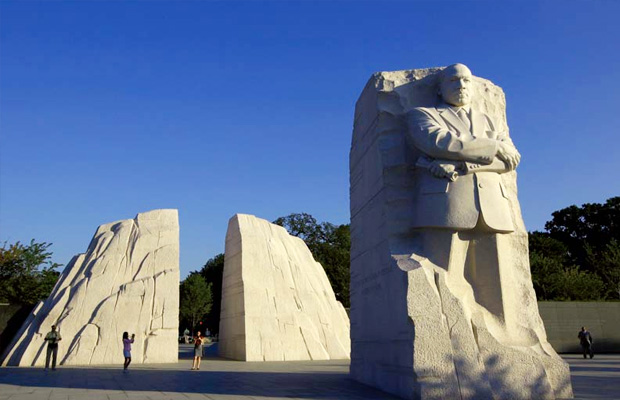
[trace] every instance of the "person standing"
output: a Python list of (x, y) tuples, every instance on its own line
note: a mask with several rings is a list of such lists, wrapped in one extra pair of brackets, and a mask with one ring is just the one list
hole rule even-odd
[(123, 335), (122, 339), (123, 343), (123, 354), (125, 358), (124, 365), (124, 370), (127, 370), (128, 367), (131, 362), (131, 344), (134, 343), (135, 334), (132, 334), (130, 340), (128, 332), (124, 332)]
[(203, 354), (203, 339), (199, 330), (194, 340), (194, 357), (192, 366), (191, 370), (199, 370), (200, 368), (201, 359)]
[(58, 350), (58, 342), (62, 339), (60, 335), (56, 330), (56, 325), (52, 325), (51, 330), (46, 336), (44, 340), (48, 343), (47, 348), (45, 368), (47, 370), (49, 367), (50, 359), (50, 355), (52, 359), (52, 370), (56, 369), (57, 356)]
[(581, 331), (577, 334), (583, 351), (583, 359), (587, 358), (588, 353), (591, 360), (594, 356), (592, 347), (593, 341), (592, 336), (589, 331), (585, 327), (581, 327)]

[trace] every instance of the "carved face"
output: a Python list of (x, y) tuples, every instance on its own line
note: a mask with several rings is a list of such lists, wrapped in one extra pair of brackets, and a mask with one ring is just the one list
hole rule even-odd
[(440, 84), (440, 92), (443, 99), (448, 104), (460, 107), (468, 104), (471, 102), (472, 92), (472, 75), (470, 70), (463, 64), (455, 64), (446, 68), (442, 73), (442, 78)]

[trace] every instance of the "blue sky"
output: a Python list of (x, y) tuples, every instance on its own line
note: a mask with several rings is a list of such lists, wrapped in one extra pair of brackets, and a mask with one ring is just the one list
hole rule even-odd
[(269, 220), (295, 212), (308, 212), (321, 221), (349, 222), (348, 156), (355, 102), (372, 72), (466, 63), (476, 75), (492, 80), (506, 91), (510, 132), (523, 157), (518, 171), (520, 203), (528, 230), (542, 229), (553, 211), (576, 203), (599, 202), (620, 194), (620, 110), (620, 1), (501, 2), (497, 1), (375, 2), (337, 1), (304, 2), (116, 1), (36, 2), (0, 1), (0, 241), (52, 241), (55, 262), (67, 263), (73, 254), (85, 251), (97, 226), (156, 208), (179, 208), (181, 229), (181, 275), (200, 268), (206, 260), (223, 250), (228, 219), (235, 213), (250, 213)]

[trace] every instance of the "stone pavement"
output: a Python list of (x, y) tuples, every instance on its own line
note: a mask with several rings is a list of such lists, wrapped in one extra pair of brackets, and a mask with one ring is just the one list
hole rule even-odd
[(620, 399), (620, 354), (613, 354), (597, 355), (592, 359), (583, 359), (582, 355), (566, 354), (561, 356), (570, 364), (571, 374), (571, 378), (574, 394), (576, 399), (612, 399), (616, 400)]
[[(104, 400), (127, 399), (135, 400), (150, 399), (209, 399), (213, 400), (246, 399), (264, 400), (271, 399), (331, 399), (336, 400), (359, 399), (397, 399), (390, 395), (348, 379), (348, 361), (338, 361), (248, 363), (219, 359), (208, 353), (199, 371), (190, 371), (190, 346), (181, 346), (181, 360), (177, 364), (132, 365), (126, 374), (120, 367), (60, 367), (55, 371), (47, 372), (40, 368), (0, 368), (0, 400), (61, 400), (83, 399)], [(620, 399), (620, 355), (598, 355), (592, 360), (585, 360), (576, 355), (568, 355), (564, 358), (570, 363), (575, 397), (579, 399)]]

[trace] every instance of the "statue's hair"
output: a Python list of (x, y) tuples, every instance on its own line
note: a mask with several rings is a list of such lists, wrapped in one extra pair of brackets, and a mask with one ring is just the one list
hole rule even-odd
[(460, 63), (457, 63), (446, 66), (445, 68), (443, 68), (439, 73), (438, 80), (439, 84), (444, 78), (447, 71), (455, 68), (458, 66), (462, 66), (468, 69), (470, 72), (471, 74), (471, 70), (464, 64)]

